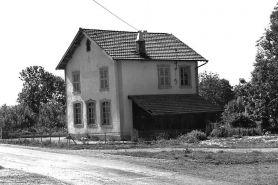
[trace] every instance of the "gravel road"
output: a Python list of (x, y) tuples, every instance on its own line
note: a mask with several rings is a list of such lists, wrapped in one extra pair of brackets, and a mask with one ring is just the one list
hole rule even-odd
[[(52, 179), (56, 179), (58, 183), (54, 182), (53, 180), (47, 183), (39, 183), (42, 184), (60, 184), (63, 182), (66, 184), (82, 185), (93, 184), (106, 184), (121, 185), (130, 184), (134, 185), (149, 184), (157, 184), (161, 185), (168, 184), (182, 184), (184, 185), (189, 184), (198, 185), (211, 184), (216, 185), (228, 184), (230, 183), (204, 179), (200, 177), (195, 177), (175, 172), (153, 168), (140, 164), (140, 160), (131, 157), (117, 156), (96, 151), (85, 151), (86, 155), (78, 155), (77, 151), (56, 152), (50, 149), (38, 149), (1, 144), (0, 145), (0, 166), (6, 168), (1, 170), (0, 171), (0, 177), (5, 175), (3, 174), (6, 169), (25, 171), (23, 172), (33, 173), (48, 177)], [(156, 160), (147, 159), (153, 162)]]

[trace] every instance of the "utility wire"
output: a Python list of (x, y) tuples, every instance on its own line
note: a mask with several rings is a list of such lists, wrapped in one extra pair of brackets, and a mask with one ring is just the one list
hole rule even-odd
[(100, 6), (111, 14), (118, 18), (119, 19), (123, 22), (131, 27), (137, 31), (139, 30), (137, 29), (122, 19), (113, 13), (102, 5), (95, 0), (92, 0)]

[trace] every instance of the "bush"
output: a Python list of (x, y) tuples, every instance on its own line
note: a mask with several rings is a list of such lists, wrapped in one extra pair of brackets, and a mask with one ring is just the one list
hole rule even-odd
[(247, 116), (243, 115), (244, 114), (240, 114), (236, 116), (235, 116), (234, 120), (232, 120), (230, 124), (231, 126), (237, 128), (235, 127), (250, 128), (255, 128), (257, 127), (256, 123)]
[(138, 142), (139, 136), (139, 132), (135, 129), (134, 128), (131, 134), (131, 141), (134, 142)]
[(228, 135), (229, 137), (236, 136), (240, 136), (238, 137), (245, 136), (256, 136), (261, 135), (261, 130), (258, 128), (230, 128), (226, 129), (228, 130)]
[(191, 131), (191, 132), (184, 135), (179, 136), (178, 139), (180, 142), (193, 143), (200, 142), (198, 141), (206, 140), (207, 138), (206, 134), (203, 132), (198, 130), (195, 130)]
[(222, 126), (221, 126), (218, 128), (213, 129), (211, 133), (210, 134), (211, 137), (228, 137), (228, 131), (226, 127)]
[(161, 132), (156, 135), (156, 140), (165, 140), (169, 139), (169, 137), (168, 133), (164, 132)]

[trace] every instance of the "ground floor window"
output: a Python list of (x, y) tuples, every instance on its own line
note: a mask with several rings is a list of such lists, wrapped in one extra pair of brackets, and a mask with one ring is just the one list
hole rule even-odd
[(111, 125), (111, 104), (110, 100), (103, 100), (101, 101), (100, 101), (101, 117), (101, 125)]
[(90, 125), (95, 125), (96, 123), (96, 117), (95, 110), (96, 112), (95, 108), (96, 110), (95, 105), (96, 105), (95, 101), (91, 100), (90, 100), (86, 102), (87, 110), (87, 124)]
[(83, 104), (79, 103), (74, 103), (73, 105), (74, 119), (74, 124), (82, 124), (82, 119), (81, 117), (82, 113), (82, 109), (81, 105)]

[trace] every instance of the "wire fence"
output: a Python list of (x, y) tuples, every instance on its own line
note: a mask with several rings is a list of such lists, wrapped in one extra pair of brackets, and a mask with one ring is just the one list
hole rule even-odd
[[(47, 142), (56, 143), (61, 144), (59, 143), (78, 144), (94, 144), (101, 143), (105, 144), (113, 142), (124, 143), (128, 143), (137, 140), (139, 137), (145, 141), (150, 141), (162, 139), (176, 138), (181, 135), (185, 134), (193, 130), (191, 129), (187, 129), (165, 130), (156, 130), (144, 131), (122, 132), (111, 132), (95, 133), (91, 133), (79, 135), (69, 134), (66, 132), (56, 133), (58, 132), (40, 133), (30, 132), (24, 133), (4, 131), (0, 128), (0, 142), (5, 143), (16, 141), (20, 142), (26, 140), (33, 142), (40, 142), (38, 143)], [(203, 131), (206, 129), (199, 129)]]

